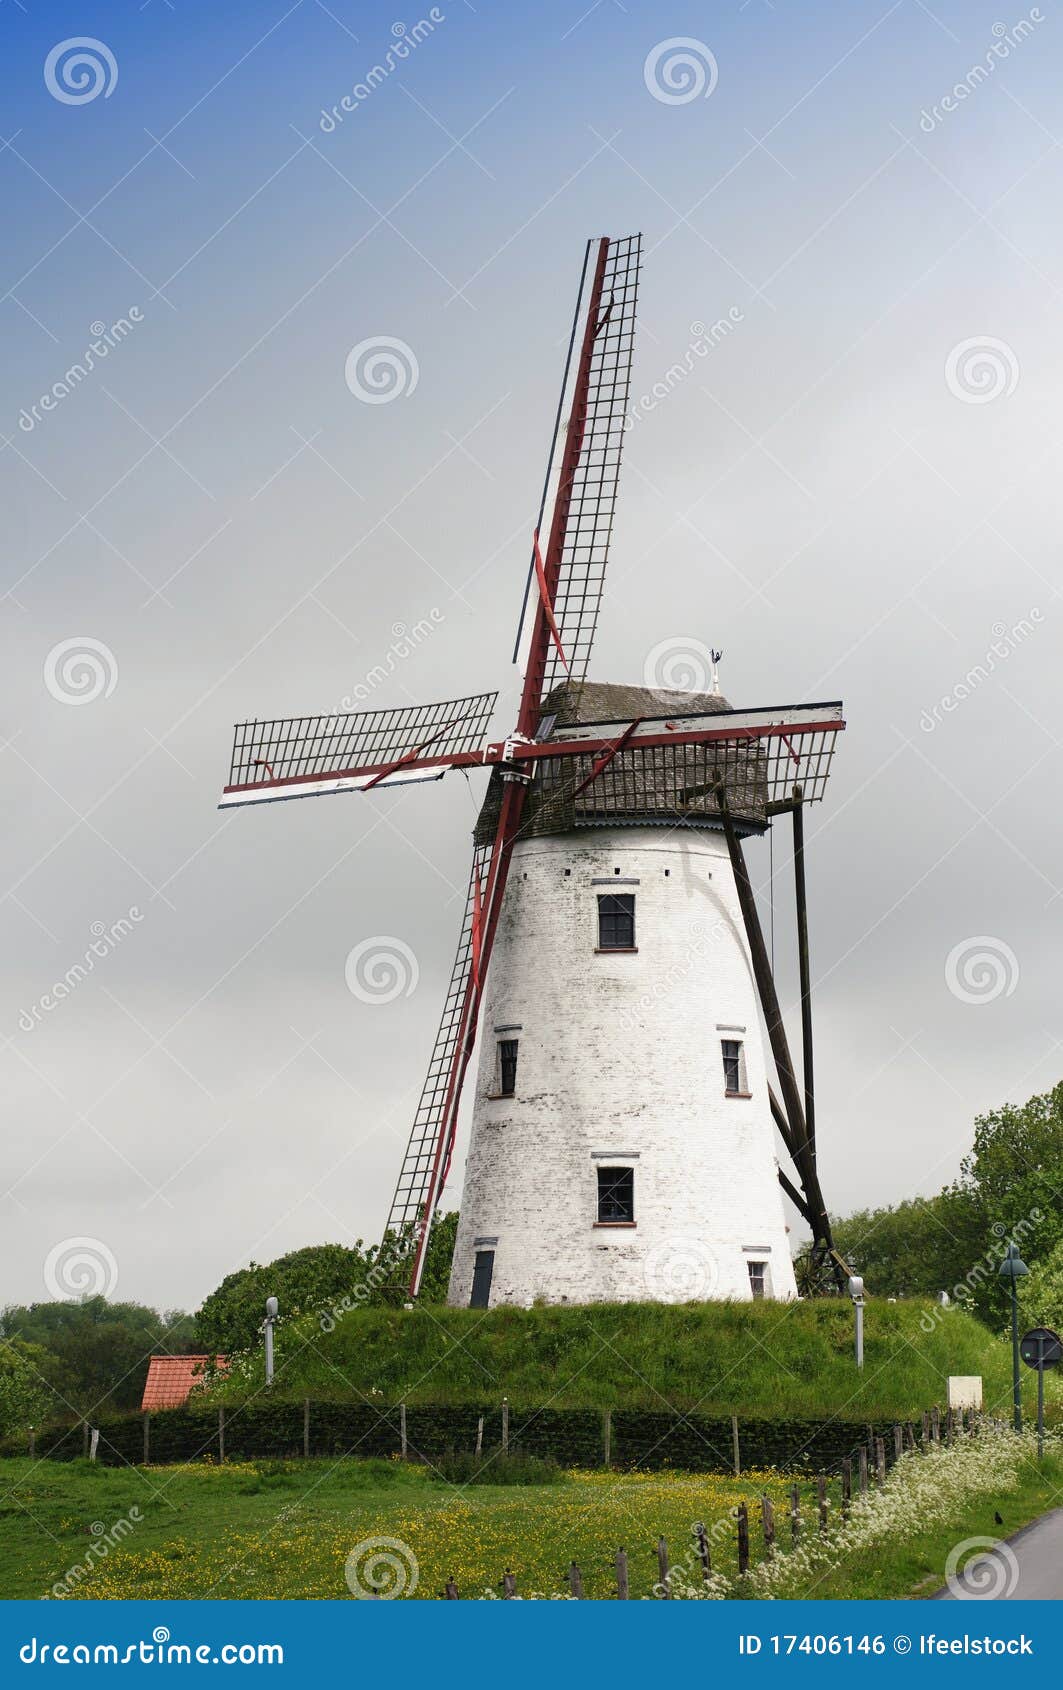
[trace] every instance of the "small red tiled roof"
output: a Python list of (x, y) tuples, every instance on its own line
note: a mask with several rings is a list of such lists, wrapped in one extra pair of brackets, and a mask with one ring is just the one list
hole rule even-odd
[(151, 1356), (141, 1404), (141, 1412), (184, 1406), (195, 1384), (201, 1383), (205, 1367), (213, 1360), (219, 1369), (226, 1367), (226, 1356), (195, 1355)]

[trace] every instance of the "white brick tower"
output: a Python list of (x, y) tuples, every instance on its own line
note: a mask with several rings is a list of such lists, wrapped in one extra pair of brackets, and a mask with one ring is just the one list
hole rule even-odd
[[(756, 997), (735, 882), (722, 832), (708, 825), (640, 825), (634, 816), (628, 825), (586, 826), (524, 838), (514, 848), (481, 1022), (481, 1049), (450, 1296), (456, 1305), (495, 1306), (504, 1303), (793, 1298), (796, 1290), (779, 1183)], [(593, 688), (598, 705), (615, 689)]]

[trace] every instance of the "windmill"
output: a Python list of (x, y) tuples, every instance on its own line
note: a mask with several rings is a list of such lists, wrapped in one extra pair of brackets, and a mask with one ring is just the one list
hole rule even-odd
[[(418, 1294), (430, 1230), (450, 1169), (463, 1084), (483, 1024), (471, 1143), (451, 1283), (451, 1302), (490, 1302), (638, 1297), (795, 1295), (781, 1196), (785, 1192), (811, 1230), (817, 1270), (842, 1275), (817, 1172), (803, 834), (803, 807), (822, 798), (843, 713), (838, 702), (736, 711), (720, 696), (713, 650), (710, 691), (693, 693), (588, 682), (617, 493), (634, 338), (642, 237), (588, 241), (512, 660), (525, 653), (517, 722), (505, 739), (487, 738), (497, 692), (415, 707), (238, 724), (222, 808), (438, 780), (452, 770), (488, 770), (458, 948), (426, 1079), (387, 1221), (409, 1244), (409, 1295)], [(742, 845), (786, 812), (793, 816), (804, 1067), (797, 1078)], [(779, 1090), (768, 1082), (758, 1027), (762, 1015)], [(793, 1179), (775, 1162), (773, 1125), (793, 1162)]]

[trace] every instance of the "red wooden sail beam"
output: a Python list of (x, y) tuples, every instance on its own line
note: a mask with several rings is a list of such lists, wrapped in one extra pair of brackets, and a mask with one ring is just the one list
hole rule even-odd
[[(225, 787), (220, 808), (262, 797), (300, 796), (302, 788), (314, 788), (306, 795), (318, 795), (323, 787), (341, 791), (340, 782), (348, 783), (347, 790), (365, 790), (397, 773), (433, 778), (450, 770), (536, 762), (545, 758), (594, 755), (613, 747), (616, 737), (585, 736), (537, 742), (520, 740), (491, 742), (474, 751), (440, 753), (423, 757), (415, 754), (399, 762), (340, 769), (325, 776), (315, 774), (251, 781)], [(628, 746), (638, 750), (739, 741), (757, 742), (773, 738), (781, 739), (793, 757), (790, 737), (841, 732), (845, 727), (844, 717), (832, 715), (801, 721), (755, 723), (750, 719), (759, 712), (742, 713), (742, 725), (653, 730), (654, 724), (645, 722), (628, 724), (633, 736)], [(704, 720), (718, 721), (725, 712), (717, 712)]]
[(554, 613), (539, 545), (539, 532), (537, 528), (533, 538), (533, 555), (541, 608), (558, 655), (566, 674), (570, 673)]
[[(537, 556), (539, 596), (532, 624), (528, 658), (517, 723), (518, 732), (531, 739), (536, 725), (545, 688), (551, 642), (551, 622), (556, 630), (555, 607), (569, 515), (587, 420), (587, 400), (592, 354), (601, 307), (602, 287), (609, 242), (602, 239), (595, 264), (581, 346), (548, 537), (545, 559)], [(557, 647), (561, 648), (561, 636), (557, 633)]]

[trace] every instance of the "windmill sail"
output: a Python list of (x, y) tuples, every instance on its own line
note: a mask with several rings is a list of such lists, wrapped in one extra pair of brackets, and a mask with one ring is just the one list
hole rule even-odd
[(473, 964), (480, 945), (474, 943), (478, 908), (492, 851), (489, 846), (476, 847), (460, 935), (444, 1006), (424, 1086), (401, 1167), (388, 1219), (388, 1229), (401, 1233), (430, 1213), (445, 1180), (450, 1147), (444, 1128), (456, 1119), (455, 1075), (468, 1032), (474, 983)]
[(375, 711), (248, 721), (235, 726), (229, 778), (219, 808), (366, 789), (370, 786), (440, 778), (449, 764), (434, 761), (473, 751), (483, 742), (498, 694), (489, 693), (456, 700)]
[(632, 363), (641, 254), (641, 234), (607, 242), (585, 388), (577, 397), (567, 428), (580, 434), (579, 452), (569, 478), (562, 478), (557, 489), (558, 504), (566, 505), (552, 608), (568, 673), (556, 648), (548, 656), (542, 694), (564, 679), (578, 683), (586, 678), (602, 597), (617, 494)]
[[(641, 235), (588, 242), (578, 305), (525, 595), (525, 611), (530, 591), (539, 598), (538, 615), (534, 617), (528, 659), (528, 692), (537, 704), (558, 681), (582, 682), (586, 676), (601, 603), (616, 500), (631, 373), (641, 255)], [(549, 528), (542, 526), (549, 512)]]

